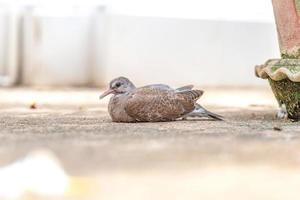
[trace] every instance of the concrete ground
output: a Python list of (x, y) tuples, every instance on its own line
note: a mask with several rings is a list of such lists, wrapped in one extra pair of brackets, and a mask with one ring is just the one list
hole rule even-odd
[(210, 121), (205, 119), (158, 123), (112, 123), (107, 112), (107, 99), (99, 101), (100, 90), (82, 88), (76, 89), (5, 88), (0, 90), (0, 166), (5, 166), (23, 157), (31, 151), (39, 149), (47, 149), (55, 154), (68, 174), (73, 177), (83, 177), (96, 180), (99, 185), (99, 190), (94, 191), (92, 197), (84, 195), (84, 199), (229, 199), (299, 199), (300, 171), (300, 128), (298, 122), (283, 121), (275, 119), (276, 109), (276, 102), (269, 88), (205, 88), (206, 92), (200, 102), (204, 107), (225, 117), (225, 121)]

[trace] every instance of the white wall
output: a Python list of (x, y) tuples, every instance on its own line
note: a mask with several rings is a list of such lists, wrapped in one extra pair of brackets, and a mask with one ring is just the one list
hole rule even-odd
[(28, 45), (25, 50), (27, 56), (24, 56), (25, 65), (24, 65), (24, 82), (31, 85), (83, 85), (89, 83), (89, 73), (90, 69), (89, 56), (90, 53), (89, 48), (89, 20), (75, 17), (67, 18), (53, 18), (41, 17), (35, 19), (36, 26), (31, 28), (37, 29), (38, 33), (32, 35), (34, 39), (32, 44), (27, 43)]
[(107, 49), (105, 57), (105, 81), (117, 76), (122, 75), (130, 77), (141, 84), (153, 82), (164, 82), (174, 84), (185, 84), (190, 83), (202, 85), (256, 85), (265, 84), (265, 82), (258, 79), (254, 76), (254, 65), (263, 63), (269, 58), (279, 57), (279, 53), (275, 25), (271, 23), (267, 23), (228, 21), (200, 20), (184, 19), (174, 19), (150, 17), (139, 17), (119, 15), (112, 15), (109, 19)]
[[(68, 0), (59, 0), (51, 1), (43, 0), (36, 4), (46, 4), (38, 7), (39, 12), (35, 13), (31, 24), (25, 24), (24, 38), (23, 67), (23, 82), (34, 85), (86, 85), (90, 84), (103, 85), (113, 78), (120, 75), (128, 76), (141, 84), (153, 82), (164, 82), (172, 84), (183, 84), (192, 83), (202, 85), (260, 85), (266, 82), (254, 77), (254, 65), (263, 63), (270, 58), (279, 57), (279, 51), (271, 4), (270, 0), (214, 0), (210, 1), (204, 0), (113, 0), (107, 1), (107, 12), (97, 12), (95, 16), (78, 15), (78, 11), (85, 10), (83, 5), (98, 2), (91, 0), (79, 0), (75, 2)], [(36, 39), (36, 32), (43, 32)], [(73, 8), (73, 4), (81, 5)], [(2, 59), (0, 49), (0, 64)]]
[(0, 6), (0, 86), (2, 85), (6, 86), (15, 84), (17, 82), (18, 74), (18, 70), (19, 60), (18, 58), (19, 44), (18, 38), (19, 34), (19, 17), (16, 10)]
[[(264, 22), (274, 22), (271, 0), (150, 0), (109, 0), (107, 2), (110, 7), (110, 13), (118, 15), (141, 16), (187, 19), (204, 19), (228, 21), (241, 21)], [(88, 2), (93, 0), (82, 0)], [(66, 1), (73, 1), (71, 0), (63, 0)]]
[(0, 9), (0, 43), (0, 76), (5, 74), (5, 64), (6, 58), (5, 58), (6, 53), (5, 53), (7, 49), (7, 17), (5, 12), (4, 12)]
[[(96, 56), (94, 52), (96, 48), (95, 44), (101, 32), (99, 30), (96, 35), (96, 27), (98, 25), (93, 22), (98, 18), (91, 11), (85, 14), (79, 14), (74, 10), (69, 16), (46, 15), (45, 13), (41, 13), (38, 8), (34, 8), (25, 12), (24, 23), (23, 46), (23, 83), (30, 85), (45, 85), (62, 86), (66, 85), (77, 86), (89, 85), (93, 84), (93, 73), (96, 59), (95, 56), (101, 57), (100, 53)], [(99, 21), (99, 26), (103, 23)]]

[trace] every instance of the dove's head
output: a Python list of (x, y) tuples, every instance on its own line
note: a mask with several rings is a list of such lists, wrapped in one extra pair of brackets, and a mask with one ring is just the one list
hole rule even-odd
[(122, 94), (130, 91), (134, 89), (135, 89), (135, 87), (133, 83), (127, 78), (123, 77), (119, 77), (112, 80), (109, 85), (109, 89), (103, 93), (100, 97), (100, 99), (101, 99), (110, 94)]

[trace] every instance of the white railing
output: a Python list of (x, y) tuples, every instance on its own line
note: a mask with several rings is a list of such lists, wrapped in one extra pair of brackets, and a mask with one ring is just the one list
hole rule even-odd
[(98, 39), (101, 34), (97, 33), (97, 29), (98, 25), (102, 20), (103, 15), (99, 14), (105, 11), (99, 6), (86, 9), (74, 7), (70, 7), (66, 10), (60, 13), (37, 7), (26, 10), (24, 15), (23, 32), (23, 49), (22, 53), (23, 57), (23, 72), (22, 79), (24, 84), (31, 85), (60, 85), (64, 86), (71, 85), (88, 85), (92, 84), (95, 66), (97, 64), (96, 51), (101, 44), (97, 44)]
[(9, 86), (13, 85), (18, 82), (19, 76), (19, 52), (18, 54), (19, 48), (19, 38), (20, 20), (18, 12), (16, 8), (2, 8), (0, 11), (0, 19), (2, 23), (0, 23), (0, 30), (1, 32), (0, 37), (1, 43), (0, 48), (0, 54), (1, 52), (0, 59), (1, 59), (0, 64), (1, 73), (0, 76), (0, 86)]

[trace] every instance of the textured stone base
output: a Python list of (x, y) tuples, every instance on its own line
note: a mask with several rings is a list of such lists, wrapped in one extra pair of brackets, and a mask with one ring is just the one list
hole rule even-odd
[(275, 81), (269, 78), (269, 82), (271, 86), (273, 92), (277, 100), (280, 105), (285, 104), (288, 114), (288, 118), (296, 120), (300, 120), (300, 83), (298, 82), (293, 82), (288, 79), (284, 79), (279, 81)]

